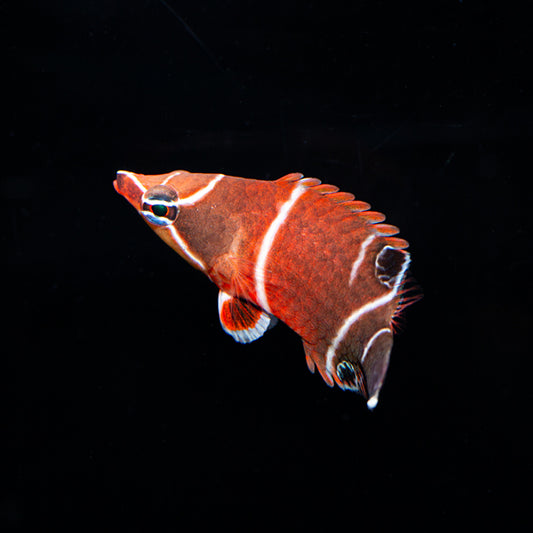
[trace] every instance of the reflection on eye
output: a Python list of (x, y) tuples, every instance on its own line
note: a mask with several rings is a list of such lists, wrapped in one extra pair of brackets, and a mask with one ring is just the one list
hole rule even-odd
[(152, 205), (152, 211), (156, 216), (163, 217), (167, 215), (168, 211), (169, 211), (167, 206), (162, 204), (156, 204)]

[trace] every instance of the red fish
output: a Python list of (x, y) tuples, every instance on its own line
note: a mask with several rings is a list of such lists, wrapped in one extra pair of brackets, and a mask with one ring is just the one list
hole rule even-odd
[(219, 174), (204, 174), (179, 171), (158, 175), (146, 175), (120, 170), (114, 183), (116, 190), (127, 199), (159, 236), (191, 265), (205, 273), (220, 289), (218, 300), (220, 322), (225, 332), (243, 344), (261, 337), (279, 318), (302, 338), (308, 367), (313, 373), (316, 366), (326, 383), (363, 394), (370, 409), (376, 406), (388, 365), (393, 341), (393, 320), (402, 304), (404, 278), (410, 262), (407, 241), (394, 236), (399, 232), (397, 227), (383, 223), (385, 216), (369, 209), (369, 203), (354, 200), (352, 193), (339, 192), (337, 187), (297, 173), (289, 174), (275, 181), (247, 179)]

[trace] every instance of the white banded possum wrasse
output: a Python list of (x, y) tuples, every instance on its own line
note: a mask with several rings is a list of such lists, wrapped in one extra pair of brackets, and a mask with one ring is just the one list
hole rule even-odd
[(274, 181), (248, 179), (220, 174), (207, 174), (178, 171), (157, 175), (146, 175), (120, 170), (114, 182), (115, 190), (127, 199), (159, 237), (194, 267), (205, 273), (220, 289), (218, 300), (219, 316), (222, 328), (238, 342), (248, 343), (260, 338), (279, 318), (302, 338), (308, 367), (313, 372), (317, 367), (326, 384), (361, 393), (372, 410), (376, 405), (388, 366), (393, 340), (394, 321), (401, 309), (410, 301), (405, 296), (404, 281), (410, 262), (407, 241), (397, 237), (399, 228), (383, 223), (385, 215), (371, 210), (368, 203), (355, 200), (353, 195), (316, 179), (293, 173)]

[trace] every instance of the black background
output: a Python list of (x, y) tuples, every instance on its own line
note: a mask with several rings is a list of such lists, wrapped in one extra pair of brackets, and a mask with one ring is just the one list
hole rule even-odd
[[(58, 519), (73, 511), (80, 517), (110, 510), (132, 518), (173, 513), (190, 504), (261, 504), (273, 514), (279, 502), (303, 501), (310, 510), (319, 505), (352, 523), (363, 512), (378, 525), (389, 519), (390, 502), (400, 502), (414, 522), (421, 509), (431, 508), (434, 522), (480, 502), (486, 510), (500, 510), (527, 523), (520, 507), (506, 508), (508, 501), (526, 493), (532, 466), (529, 443), (531, 393), (526, 365), (532, 354), (526, 339), (531, 329), (531, 229), (525, 211), (530, 199), (532, 126), (530, 30), (526, 14), (497, 2), (442, 1), (422, 2), (355, 1), (346, 3), (146, 0), (2, 3), (5, 105), (2, 132), (7, 153), (1, 177), (4, 263), (3, 374), (2, 439), (5, 446), (0, 511), (7, 526), (23, 526), (33, 517)], [(362, 398), (329, 387), (307, 371), (300, 339), (282, 324), (251, 345), (240, 346), (223, 333), (217, 320), (217, 288), (165, 246), (111, 186), (117, 169), (156, 174), (177, 169), (271, 179), (296, 170), (342, 187), (384, 213), (411, 243), (412, 275), (423, 288), (424, 299), (407, 310), (378, 407), (369, 413)]]

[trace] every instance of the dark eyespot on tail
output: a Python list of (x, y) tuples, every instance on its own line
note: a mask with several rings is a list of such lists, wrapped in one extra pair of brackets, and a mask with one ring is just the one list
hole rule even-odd
[(398, 287), (409, 263), (410, 257), (409, 253), (403, 250), (400, 250), (387, 245), (381, 251), (378, 255), (375, 262), (375, 274), (378, 280), (389, 288), (392, 289)]
[(337, 364), (336, 371), (340, 386), (345, 389), (360, 393), (366, 398), (367, 394), (366, 389), (365, 379), (363, 371), (358, 363), (346, 360), (342, 360)]

